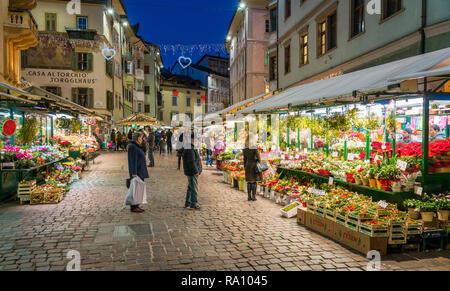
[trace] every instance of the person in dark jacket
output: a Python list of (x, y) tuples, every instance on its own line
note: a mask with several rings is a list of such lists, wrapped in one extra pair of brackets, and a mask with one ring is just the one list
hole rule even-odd
[(181, 168), (181, 162), (183, 154), (183, 133), (181, 133), (178, 138), (177, 144), (176, 145), (176, 149), (178, 160), (178, 168), (176, 169), (180, 170)]
[(147, 139), (148, 147), (148, 153), (149, 163), (149, 167), (154, 167), (154, 159), (153, 152), (155, 144), (155, 135), (152, 129), (150, 129)]
[[(130, 179), (137, 177), (144, 181), (144, 179), (149, 178), (149, 176), (146, 164), (146, 159), (145, 152), (143, 148), (145, 141), (144, 136), (140, 133), (134, 133), (130, 142), (128, 146), (128, 163)], [(141, 213), (145, 211), (138, 206), (140, 205), (131, 205), (131, 212)]]
[[(198, 178), (202, 172), (202, 165), (200, 155), (198, 151), (195, 147), (193, 141), (190, 146), (186, 147), (186, 145), (183, 150), (183, 161), (184, 173), (188, 179), (188, 187), (186, 197), (185, 208), (200, 209), (198, 202)], [(192, 133), (191, 139), (194, 140), (194, 136)]]
[(166, 135), (167, 139), (167, 148), (168, 154), (172, 154), (173, 149), (172, 148), (172, 140), (173, 134), (171, 130), (169, 129)]
[(115, 150), (116, 146), (115, 136), (116, 134), (114, 129), (113, 129), (110, 135), (110, 140), (112, 144), (112, 148), (110, 149)]
[(132, 140), (133, 132), (133, 131), (134, 130), (130, 129), (127, 136), (128, 140)]
[(257, 182), (262, 181), (262, 173), (258, 172), (257, 167), (257, 163), (261, 161), (260, 153), (258, 149), (252, 147), (255, 147), (255, 143), (250, 143), (255, 141), (256, 135), (252, 135), (247, 138), (245, 148), (243, 151), (244, 159), (245, 176), (247, 183), (248, 201), (256, 201), (256, 194)]

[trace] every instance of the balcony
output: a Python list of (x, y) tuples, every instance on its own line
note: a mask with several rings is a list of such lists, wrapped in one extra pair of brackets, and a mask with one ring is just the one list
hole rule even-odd
[(127, 85), (134, 86), (135, 83), (134, 76), (130, 74), (126, 73), (124, 73), (123, 78), (124, 84)]
[(31, 10), (35, 8), (37, 5), (37, 0), (9, 0), (9, 6), (10, 8), (23, 9), (27, 9)]
[(28, 10), (20, 9), (9, 9), (6, 21), (3, 26), (6, 46), (6, 66), (7, 68), (5, 77), (11, 82), (16, 85), (20, 85), (20, 70), (21, 66), (20, 61), (20, 52), (35, 46), (38, 44), (38, 27), (32, 15)]
[(69, 39), (86, 40), (94, 40), (96, 35), (97, 35), (97, 31), (94, 29), (83, 29), (70, 28), (66, 27), (65, 29), (68, 35)]

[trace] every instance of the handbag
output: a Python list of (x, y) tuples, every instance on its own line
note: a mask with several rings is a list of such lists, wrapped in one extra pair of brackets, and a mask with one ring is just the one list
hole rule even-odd
[(269, 169), (268, 165), (264, 162), (259, 162), (256, 164), (256, 168), (259, 173), (262, 173), (268, 170)]
[(128, 190), (130, 188), (131, 180), (130, 179), (126, 179), (126, 186)]

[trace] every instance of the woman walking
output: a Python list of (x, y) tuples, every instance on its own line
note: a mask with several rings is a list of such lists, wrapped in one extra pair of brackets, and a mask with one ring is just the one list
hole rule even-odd
[[(128, 163), (130, 179), (138, 177), (143, 181), (147, 178), (149, 178), (149, 175), (147, 169), (145, 151), (145, 142), (144, 135), (140, 133), (134, 133), (130, 142), (128, 146)], [(131, 212), (141, 213), (145, 211), (138, 206), (140, 205), (131, 205)]]
[(262, 174), (257, 169), (257, 163), (261, 161), (259, 150), (256, 148), (250, 148), (257, 143), (250, 143), (255, 140), (256, 135), (252, 135), (247, 138), (245, 148), (243, 151), (244, 157), (245, 177), (246, 175), (248, 197), (248, 201), (256, 201), (256, 183), (262, 181)]

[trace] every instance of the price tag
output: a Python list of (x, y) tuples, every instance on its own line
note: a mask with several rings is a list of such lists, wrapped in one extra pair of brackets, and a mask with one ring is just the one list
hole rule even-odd
[(332, 157), (338, 157), (338, 152), (333, 152), (332, 155)]
[(304, 150), (304, 153), (308, 153), (308, 149), (306, 147)]
[(384, 150), (386, 149), (386, 145), (384, 144), (380, 147)]
[(326, 195), (326, 192), (323, 190), (316, 189), (312, 188), (311, 188), (307, 190), (309, 191), (308, 192), (315, 195)]
[(286, 160), (284, 159), (286, 158), (284, 154), (282, 154), (281, 157), (282, 160)]
[(298, 160), (300, 156), (298, 153), (295, 157), (295, 159), (297, 159)]
[(386, 208), (389, 204), (384, 201), (379, 201), (377, 205), (383, 208), (383, 209), (387, 209)]
[(334, 183), (334, 178), (333, 177), (329, 177), (329, 185), (333, 185)]
[(407, 169), (408, 165), (408, 163), (404, 161), (398, 160), (397, 163), (397, 168), (403, 171), (405, 171)]
[(416, 186), (415, 191), (416, 194), (421, 196), (423, 192), (423, 188), (421, 187), (417, 187)]

